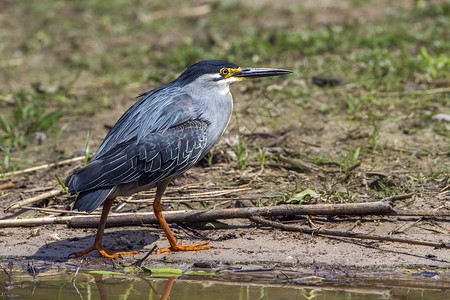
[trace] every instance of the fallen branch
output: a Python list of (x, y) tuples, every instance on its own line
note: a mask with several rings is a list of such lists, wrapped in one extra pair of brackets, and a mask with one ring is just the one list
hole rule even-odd
[(59, 195), (64, 193), (64, 191), (60, 190), (54, 190), (47, 192), (34, 197), (33, 197), (20, 201), (9, 206), (4, 210), (5, 213), (11, 210), (17, 209), (22, 207), (23, 206), (40, 201), (51, 197)]
[[(247, 190), (251, 190), (253, 188), (246, 186), (243, 187), (236, 188), (234, 187), (225, 187), (218, 190), (211, 190), (204, 192), (200, 192), (190, 191), (186, 192), (187, 189), (183, 188), (179, 188), (174, 190), (170, 190), (164, 195), (183, 193), (187, 193), (190, 195), (184, 197), (188, 198), (199, 197), (203, 197), (218, 196)], [(140, 196), (144, 195), (145, 196), (154, 198), (156, 193), (155, 191), (143, 191), (136, 195)], [(197, 188), (193, 188), (194, 191)]]
[(12, 219), (0, 220), (0, 227), (12, 227), (31, 226), (35, 226), (53, 224), (65, 224), (72, 218), (74, 218), (74, 216), (59, 216), (57, 217), (50, 217), (32, 218), (16, 219)]
[(392, 205), (394, 201), (402, 200), (411, 198), (411, 197), (415, 195), (415, 193), (407, 193), (409, 194), (397, 195), (396, 195), (384, 198), (380, 201), (385, 202), (386, 202)]
[[(165, 197), (162, 201), (162, 203), (179, 202), (179, 203), (202, 202), (222, 201), (237, 200), (236, 198), (218, 197), (209, 198), (205, 197), (200, 197), (196, 199), (192, 199), (192, 198), (187, 196), (185, 197)], [(142, 199), (128, 199), (122, 200), (126, 203), (138, 203), (143, 204), (152, 205), (154, 200), (153, 198), (144, 198)], [(277, 196), (264, 196), (266, 197), (259, 196), (256, 196), (252, 197), (239, 197), (238, 201), (239, 200), (261, 200), (262, 198), (267, 199), (274, 198)]]
[[(0, 220), (0, 227), (13, 227), (30, 226), (34, 226), (54, 224), (66, 224), (71, 221), (75, 219), (80, 218), (79, 216), (57, 216), (55, 217), (46, 217), (34, 218), (12, 219)], [(90, 215), (88, 216), (83, 216), (82, 219), (93, 219), (98, 224), (92, 227), (98, 227), (99, 215)], [(163, 213), (166, 219), (168, 215), (175, 214), (185, 213), (189, 211), (184, 210), (182, 211), (171, 211)], [(119, 213), (121, 214), (111, 214), (108, 218), (114, 217), (117, 215), (123, 216), (124, 215), (135, 215), (133, 214), (125, 214)], [(152, 211), (152, 213), (145, 213), (149, 215), (154, 215)]]
[(397, 212), (396, 215), (397, 217), (408, 216), (413, 217), (432, 218), (446, 218), (450, 217), (450, 213), (439, 213), (441, 212), (429, 213), (431, 212), (416, 210), (418, 211), (407, 211)]
[[(89, 215), (89, 213), (82, 211), (77, 211), (71, 210), (71, 211), (59, 209), (41, 208), (38, 207), (22, 206), (22, 209), (29, 210), (33, 210), (42, 212), (47, 213), (51, 213), (56, 214), (54, 213), (73, 215)], [(99, 215), (102, 213), (98, 212), (100, 213), (92, 213), (92, 215)]]
[(326, 171), (324, 169), (320, 167), (313, 164), (309, 163), (299, 160), (294, 160), (290, 158), (285, 157), (281, 155), (280, 154), (279, 159), (279, 160), (290, 165), (292, 167), (302, 172), (324, 171)]
[(450, 92), (450, 88), (448, 87), (441, 87), (443, 88), (438, 88), (422, 90), (408, 91), (390, 92), (386, 92), (378, 93), (381, 95), (398, 96), (415, 94), (418, 95), (429, 95), (439, 93), (445, 93)]
[(341, 183), (345, 182), (349, 179), (351, 171), (352, 171), (357, 168), (361, 165), (361, 161), (358, 161), (353, 165), (348, 168), (346, 174), (340, 178), (339, 178), (335, 184), (337, 183)]
[(37, 171), (53, 167), (71, 163), (74, 162), (81, 161), (85, 159), (85, 156), (79, 156), (73, 158), (64, 160), (54, 163), (46, 164), (29, 168), (21, 170), (6, 173), (0, 174), (0, 177), (4, 177), (13, 176), (21, 174), (28, 173), (35, 171)]
[(176, 10), (172, 9), (168, 10), (160, 10), (149, 13), (148, 14), (140, 12), (139, 19), (144, 22), (153, 22), (161, 19), (165, 19), (175, 15), (180, 17), (187, 18), (198, 17), (203, 16), (209, 14), (212, 10), (211, 5), (207, 4), (201, 4), (203, 5), (177, 8)]
[(16, 185), (12, 182), (6, 182), (8, 183), (0, 184), (0, 190), (2, 190), (14, 187)]
[(50, 186), (39, 187), (33, 188), (27, 190), (23, 190), (22, 193), (30, 193), (41, 192), (45, 192), (53, 189), (54, 187), (54, 185), (50, 185)]
[[(259, 216), (252, 216), (248, 218), (254, 222), (260, 224), (287, 231), (292, 231), (315, 235), (330, 236), (336, 236), (352, 238), (376, 240), (411, 244), (450, 249), (450, 244), (442, 242), (438, 243), (426, 241), (421, 241), (389, 236), (384, 236), (372, 235), (347, 231), (330, 230), (318, 228), (313, 229), (296, 225), (283, 224), (279, 222), (267, 220)], [(387, 204), (397, 200), (408, 198), (412, 196), (412, 194), (406, 194), (404, 195), (397, 195), (385, 198), (378, 202)], [(240, 202), (245, 208), (250, 205), (249, 201), (242, 201)]]
[[(302, 215), (377, 215), (396, 214), (389, 203), (385, 201), (377, 201), (379, 202), (340, 204), (306, 205), (286, 205), (263, 207), (253, 207), (196, 211), (192, 211), (181, 214), (172, 214), (165, 217), (167, 222), (171, 223), (212, 221), (218, 219), (247, 218), (254, 216), (279, 216)], [(107, 227), (126, 226), (130, 226), (146, 224), (160, 224), (153, 213), (136, 213), (132, 214), (118, 214), (109, 216), (107, 222)], [(97, 227), (100, 217), (95, 218), (87, 217), (77, 217), (70, 220), (68, 225), (72, 227), (85, 228)]]
[(419, 245), (428, 246), (438, 248), (443, 248), (450, 249), (450, 244), (442, 242), (440, 243), (425, 241), (415, 240), (403, 238), (399, 238), (391, 236), (382, 236), (365, 234), (361, 233), (357, 233), (346, 231), (342, 231), (322, 229), (318, 228), (318, 229), (307, 228), (294, 225), (283, 224), (279, 222), (271, 221), (265, 219), (260, 217), (250, 217), (249, 219), (257, 223), (279, 229), (287, 231), (291, 231), (298, 232), (315, 235), (324, 236), (335, 236), (352, 238), (365, 239), (384, 241), (403, 243)]

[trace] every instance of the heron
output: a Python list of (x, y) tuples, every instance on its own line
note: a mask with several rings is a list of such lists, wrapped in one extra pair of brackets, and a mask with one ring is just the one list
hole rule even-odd
[(116, 197), (129, 195), (156, 187), (156, 193), (153, 205), (154, 212), (169, 242), (170, 247), (159, 249), (157, 253), (211, 249), (208, 241), (187, 246), (177, 242), (162, 213), (161, 200), (168, 185), (174, 177), (181, 175), (202, 159), (221, 137), (229, 123), (233, 108), (233, 98), (230, 92), (230, 85), (241, 80), (289, 74), (293, 72), (285, 69), (261, 68), (244, 68), (224, 60), (203, 60), (192, 65), (173, 81), (156, 89), (140, 94), (137, 101), (123, 114), (109, 132), (89, 163), (68, 176), (65, 182), (70, 194), (79, 194), (72, 208), (91, 213), (103, 203), (102, 212), (93, 246), (74, 254), (76, 258), (96, 250), (103, 256), (109, 258), (118, 258), (123, 254), (137, 254), (137, 251), (115, 252), (107, 249), (101, 244), (108, 214)]

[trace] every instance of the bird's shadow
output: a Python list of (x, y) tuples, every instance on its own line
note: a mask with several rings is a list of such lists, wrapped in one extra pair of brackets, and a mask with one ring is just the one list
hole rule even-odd
[[(71, 254), (79, 252), (93, 245), (95, 234), (94, 234), (83, 237), (75, 237), (48, 243), (39, 248), (34, 254), (28, 257), (30, 259), (61, 262), (69, 260)], [(149, 230), (141, 230), (121, 230), (109, 232), (103, 235), (103, 246), (108, 249), (114, 251), (140, 251), (145, 247), (153, 243), (160, 238), (159, 236), (154, 234)], [(102, 257), (97, 251), (93, 251), (85, 256), (89, 257)]]

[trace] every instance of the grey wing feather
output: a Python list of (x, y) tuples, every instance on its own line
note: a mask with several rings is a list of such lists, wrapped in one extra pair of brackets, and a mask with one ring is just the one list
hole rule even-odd
[[(76, 171), (65, 180), (70, 193), (80, 193), (73, 207), (90, 212), (94, 210), (104, 202), (106, 198), (116, 191), (116, 186), (125, 183), (135, 182), (139, 186), (146, 185), (183, 172), (193, 165), (199, 159), (206, 144), (206, 131), (207, 123), (200, 121), (192, 121), (198, 119), (198, 113), (194, 110), (191, 97), (183, 92), (180, 88), (171, 84), (162, 87), (141, 95), (139, 100), (123, 114), (108, 134), (88, 165)], [(180, 150), (181, 145), (195, 143), (197, 148), (193, 151), (186, 147)]]
[(137, 138), (137, 143), (146, 136), (151, 133), (158, 132), (163, 132), (170, 128), (181, 124), (187, 121), (196, 119), (198, 116), (193, 106), (191, 97), (185, 93), (178, 87), (169, 84), (162, 87), (140, 95), (140, 99), (123, 114), (107, 135), (99, 148), (93, 158), (94, 160), (102, 156), (118, 145)]
[(196, 163), (206, 151), (208, 123), (198, 120), (185, 122), (180, 125), (167, 129), (164, 133), (158, 132), (149, 134), (142, 138), (138, 143), (136, 139), (117, 145), (83, 168), (76, 171), (66, 181), (70, 193), (74, 193), (110, 187), (126, 183), (136, 182), (138, 187), (154, 183), (175, 175), (181, 174)]

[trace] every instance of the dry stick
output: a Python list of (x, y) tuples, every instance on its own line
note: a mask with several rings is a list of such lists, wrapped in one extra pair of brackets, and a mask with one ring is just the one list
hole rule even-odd
[(4, 101), (4, 102), (12, 104), (14, 103), (14, 97), (10, 94), (6, 95), (0, 95), (0, 101)]
[[(386, 198), (378, 202), (325, 205), (287, 205), (271, 207), (258, 207), (227, 209), (208, 211), (193, 211), (163, 212), (166, 216), (167, 221), (172, 223), (192, 221), (209, 221), (218, 219), (241, 218), (247, 218), (253, 216), (265, 216), (310, 215), (384, 215), (395, 214), (390, 205), (391, 201), (403, 199), (411, 196), (409, 195), (400, 195)], [(0, 220), (0, 226), (29, 226), (47, 224), (57, 224), (69, 222), (69, 225), (73, 227), (97, 227), (100, 216), (94, 215), (79, 217), (71, 216), (38, 218), (26, 219)], [(128, 214), (120, 213), (118, 214), (110, 214), (108, 222), (108, 226), (120, 226), (150, 224), (159, 224), (153, 213), (138, 213)]]
[(427, 246), (439, 248), (443, 248), (450, 249), (450, 244), (442, 242), (438, 243), (426, 241), (413, 240), (404, 238), (399, 238), (390, 236), (386, 236), (370, 235), (366, 234), (343, 231), (320, 229), (316, 229), (306, 228), (294, 225), (286, 225), (278, 222), (272, 221), (267, 220), (260, 217), (250, 217), (249, 219), (257, 223), (261, 224), (275, 228), (287, 231), (292, 231), (310, 234), (314, 235), (335, 236), (346, 237), (350, 238), (367, 239), (374, 240), (395, 242), (404, 243)]
[(394, 201), (402, 200), (411, 198), (411, 197), (415, 195), (415, 193), (407, 193), (409, 194), (397, 195), (396, 195), (384, 198), (380, 201), (385, 202), (386, 202), (390, 204), (393, 204)]
[[(206, 197), (215, 196), (226, 195), (226, 194), (238, 192), (252, 189), (251, 187), (245, 186), (247, 187), (233, 188), (224, 188), (220, 190), (192, 193), (194, 192), (189, 192), (189, 196), (184, 196), (186, 199), (194, 197)], [(149, 197), (153, 197), (155, 196), (155, 192), (141, 192), (141, 193), (137, 195), (144, 195)], [(178, 193), (182, 192), (187, 189), (182, 189), (184, 190), (176, 190), (167, 192), (166, 194)], [(169, 197), (164, 197), (167, 198)]]
[[(419, 219), (415, 221), (412, 225), (410, 224), (411, 225), (406, 224), (402, 225), (397, 229), (395, 229), (393, 230), (388, 233), (390, 235), (395, 234), (404, 233), (408, 230), (410, 229), (418, 223), (422, 221), (423, 219), (424, 218), (419, 218)], [(403, 226), (406, 229), (402, 229)]]
[(370, 172), (365, 172), (365, 175), (371, 176), (375, 176), (388, 177), (388, 174), (387, 174), (380, 172), (372, 171)]
[(47, 192), (34, 197), (33, 197), (20, 201), (9, 206), (4, 210), (5, 213), (11, 210), (13, 210), (29, 204), (33, 203), (55, 196), (65, 193), (61, 190), (53, 190), (48, 192)]
[(156, 250), (157, 246), (158, 245), (154, 245), (152, 249), (142, 258), (137, 260), (129, 266), (136, 266), (140, 268), (145, 260), (150, 256), (152, 252)]
[(210, 191), (205, 192), (195, 193), (190, 194), (191, 197), (194, 197), (199, 196), (197, 197), (206, 196), (223, 195), (231, 193), (243, 191), (253, 189), (250, 187), (244, 187), (242, 188), (237, 188), (224, 190)]
[(448, 184), (448, 185), (440, 190), (440, 193), (442, 193), (446, 191), (446, 190), (450, 190), (450, 184)]
[(24, 193), (43, 192), (50, 190), (54, 188), (54, 185), (52, 185), (50, 186), (38, 187), (22, 191)]
[[(29, 204), (34, 203), (53, 196), (59, 195), (65, 193), (60, 190), (54, 190), (49, 192), (30, 198), (20, 201), (11, 205), (4, 210), (4, 212), (8, 212), (8, 211), (16, 209), (21, 208)], [(244, 188), (240, 188), (229, 190), (224, 190), (208, 192), (197, 193), (192, 195), (200, 198), (204, 198), (214, 196), (214, 195), (219, 196), (227, 194), (247, 190), (251, 188), (245, 186)], [(62, 212), (71, 213), (64, 211), (51, 211), (47, 209), (47, 211), (54, 212)], [(154, 202), (146, 200), (150, 205)], [(35, 209), (30, 207), (24, 207), (27, 209)], [(130, 200), (125, 200), (126, 203)], [(173, 199), (166, 199), (169, 200), (175, 200)], [(190, 198), (189, 196), (184, 198)], [(179, 197), (182, 198), (184, 197)], [(40, 209), (43, 210), (45, 209)]]
[(59, 216), (57, 217), (48, 217), (34, 218), (16, 219), (12, 219), (0, 220), (0, 227), (12, 227), (31, 226), (35, 226), (51, 224), (65, 224), (73, 218), (75, 217), (73, 216)]
[(304, 162), (305, 161), (298, 160), (294, 160), (290, 158), (285, 157), (281, 155), (279, 156), (279, 160), (292, 166), (292, 167), (300, 169), (302, 171), (306, 172), (321, 171), (325, 171), (324, 169), (320, 167), (313, 164)]
[[(42, 208), (36, 207), (22, 206), (21, 209), (40, 211), (42, 212), (53, 213), (67, 214), (72, 215), (89, 215), (89, 213), (82, 211), (71, 211), (58, 209)], [(100, 215), (100, 213), (92, 213), (92, 215)]]
[[(190, 197), (166, 197), (162, 200), (163, 204), (165, 202), (172, 202), (176, 201), (181, 203), (200, 202), (224, 201), (233, 200), (259, 200), (269, 198), (274, 198), (278, 196), (256, 196), (254, 197), (241, 197), (237, 198), (215, 197), (214, 198), (208, 197), (198, 197), (198, 199), (193, 199)], [(149, 199), (143, 198), (145, 199), (137, 199), (135, 200), (131, 199), (131, 200), (128, 199), (122, 200), (126, 203), (136, 203), (152, 205), (154, 199), (152, 198), (147, 198)]]
[(350, 176), (350, 172), (352, 171), (361, 165), (361, 161), (359, 161), (354, 164), (347, 169), (347, 173), (345, 175), (338, 179), (336, 183), (342, 183), (347, 181)]
[[(361, 203), (339, 204), (305, 205), (286, 205), (266, 207), (250, 207), (212, 210), (192, 211), (187, 213), (168, 215), (165, 217), (167, 222), (171, 223), (212, 221), (218, 219), (247, 218), (254, 216), (278, 216), (301, 215), (378, 215), (395, 214), (390, 204), (385, 201), (377, 201), (379, 202)], [(137, 213), (133, 214), (121, 214), (111, 215), (108, 217), (107, 226), (129, 226), (147, 224), (160, 224), (154, 214), (146, 213)], [(85, 217), (78, 217), (70, 220), (69, 226), (87, 228), (98, 227), (99, 217), (95, 218)]]
[(0, 174), (0, 177), (4, 177), (17, 175), (45, 169), (70, 163), (84, 160), (86, 156), (80, 156), (73, 158), (64, 160), (54, 163), (46, 164), (29, 168), (12, 172), (11, 172)]
[[(170, 187), (169, 186), (165, 195), (168, 193), (179, 192), (185, 192), (188, 190), (197, 190), (195, 189), (202, 190), (209, 190), (207, 191), (214, 190), (233, 190), (239, 188), (243, 188), (248, 187), (251, 185), (247, 183), (248, 184), (244, 184), (237, 186), (239, 187), (233, 186), (207, 186), (193, 185), (195, 184), (189, 185), (185, 185), (176, 189), (174, 189)], [(144, 193), (146, 192), (141, 192)]]
[(416, 210), (418, 211), (409, 211), (397, 212), (396, 215), (398, 217), (408, 216), (413, 217), (432, 218), (443, 218), (450, 217), (450, 214), (448, 213), (441, 213), (437, 212), (435, 213), (431, 213), (424, 211)]
[(15, 186), (16, 185), (12, 182), (6, 182), (8, 183), (0, 184), (0, 190), (11, 188)]
[(357, 161), (354, 165), (350, 166), (347, 170), (347, 172), (351, 172), (352, 171), (361, 165), (361, 161)]
[[(443, 248), (450, 249), (450, 244), (442, 242), (438, 243), (426, 241), (420, 241), (408, 239), (389, 236), (383, 236), (371, 235), (346, 231), (341, 231), (322, 229), (316, 229), (306, 228), (294, 225), (283, 224), (279, 222), (270, 221), (258, 216), (252, 216), (248, 218), (254, 222), (287, 231), (292, 231), (306, 233), (315, 235), (336, 236), (346, 237), (353, 238), (366, 239), (395, 242), (412, 244), (428, 246), (439, 248)], [(379, 203), (391, 204), (393, 201), (405, 199), (409, 198), (414, 194), (412, 193), (408, 194), (402, 195), (397, 195), (385, 198), (378, 202)], [(242, 201), (241, 203), (245, 206), (249, 206), (248, 201)]]
[[(238, 187), (239, 188), (233, 187), (204, 187), (196, 185), (188, 185), (181, 187), (176, 188), (170, 187), (167, 190), (165, 194), (165, 199), (171, 196), (167, 195), (176, 194), (184, 194), (189, 193), (189, 196), (183, 196), (187, 199), (194, 197), (207, 197), (211, 194), (213, 196), (218, 193), (222, 195), (229, 193), (237, 192), (251, 189), (248, 184), (245, 184)], [(136, 194), (131, 198), (137, 198), (148, 197), (155, 198), (155, 191), (143, 191)], [(193, 192), (196, 190), (204, 190), (207, 189), (207, 192)], [(215, 191), (211, 191), (212, 188)], [(135, 200), (129, 199), (133, 201)]]
[(207, 4), (203, 4), (198, 6), (191, 6), (187, 8), (183, 8), (176, 10), (162, 10), (154, 11), (143, 16), (144, 19), (154, 21), (161, 19), (165, 19), (171, 17), (172, 15), (176, 15), (182, 17), (198, 17), (209, 14), (212, 10), (211, 5)]
[(409, 91), (392, 92), (388, 92), (378, 93), (381, 95), (400, 95), (398, 96), (405, 95), (413, 94), (420, 95), (427, 95), (439, 93), (445, 93), (450, 92), (450, 88), (448, 87), (442, 87), (444, 88), (439, 88), (423, 90)]
[[(30, 218), (18, 219), (12, 219), (0, 220), (0, 227), (12, 227), (31, 226), (35, 226), (53, 224), (66, 224), (72, 220), (81, 217), (75, 216), (55, 216), (51, 217)], [(190, 212), (186, 210), (176, 211), (163, 212), (164, 216), (167, 218), (168, 215), (174, 214), (178, 214)], [(92, 227), (97, 227), (99, 220), (99, 215), (90, 215), (88, 216), (82, 216), (83, 220), (88, 219), (93, 219), (97, 221), (97, 225)], [(117, 215), (135, 215), (133, 214), (125, 214), (121, 213), (119, 214), (113, 214), (109, 215), (109, 218), (113, 217)], [(145, 213), (149, 215), (155, 215), (152, 213)]]

